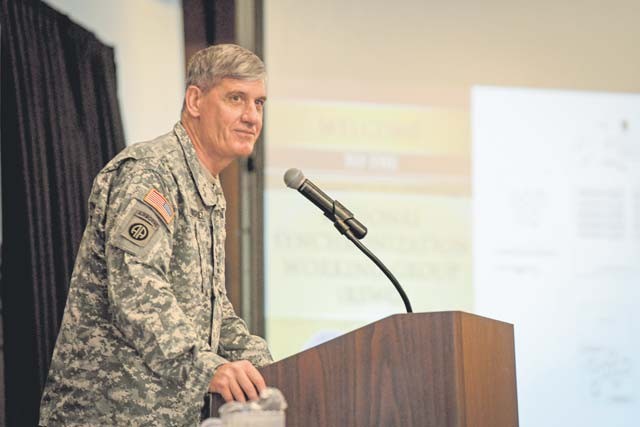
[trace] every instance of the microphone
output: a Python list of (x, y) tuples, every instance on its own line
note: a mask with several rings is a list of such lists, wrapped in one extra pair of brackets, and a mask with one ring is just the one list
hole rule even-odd
[(293, 168), (286, 171), (284, 177), (284, 181), (287, 186), (297, 190), (323, 211), (326, 217), (333, 221), (335, 227), (370, 259), (375, 263), (389, 279), (400, 295), (405, 306), (407, 313), (412, 313), (412, 308), (409, 300), (401, 285), (388, 268), (360, 241), (367, 234), (367, 228), (354, 218), (352, 213), (336, 200), (332, 199), (310, 181), (304, 177), (303, 173), (297, 169)]
[(332, 199), (327, 195), (318, 187), (305, 177), (303, 173), (298, 169), (292, 168), (287, 170), (284, 176), (284, 181), (287, 186), (298, 191), (315, 205), (322, 210), (325, 216), (333, 222), (335, 227), (343, 234), (348, 230), (358, 239), (364, 238), (367, 233), (367, 228), (354, 217), (353, 213), (336, 200)]

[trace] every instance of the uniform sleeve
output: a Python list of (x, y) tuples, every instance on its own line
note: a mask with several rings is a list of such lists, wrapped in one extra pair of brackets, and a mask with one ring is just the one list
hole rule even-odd
[[(168, 281), (168, 273), (172, 252), (173, 227), (176, 221), (175, 198), (170, 189), (174, 187), (171, 182), (167, 183), (157, 171), (133, 167), (123, 172), (114, 182), (109, 200), (105, 227), (106, 247), (106, 264), (108, 279), (108, 294), (114, 323), (128, 344), (137, 351), (144, 363), (152, 372), (193, 392), (194, 399), (200, 399), (207, 391), (209, 382), (216, 368), (227, 361), (215, 353), (207, 343), (198, 338), (195, 325), (181, 309)], [(156, 197), (149, 203), (149, 196)]]
[(232, 305), (228, 299), (226, 293), (220, 293), (222, 313), (222, 322), (220, 334), (220, 339), (218, 352), (224, 357), (230, 360), (247, 360), (257, 367), (261, 367), (271, 363), (273, 360), (265, 340), (258, 336), (250, 334), (247, 325), (241, 318), (236, 315)]

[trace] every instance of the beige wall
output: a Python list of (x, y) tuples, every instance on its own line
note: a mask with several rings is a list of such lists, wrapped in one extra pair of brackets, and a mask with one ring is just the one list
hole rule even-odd
[(405, 1), (364, 0), (319, 2), (280, 0), (277, 5), (267, 2), (266, 9), (266, 58), (279, 58), (269, 66), (271, 96), (290, 98), (340, 99), (392, 103), (468, 105), (469, 87), (475, 84), (640, 92), (640, 57), (637, 46), (640, 35), (640, 2), (633, 0), (598, 1), (594, 0), (564, 0), (516, 1), (496, 0)]

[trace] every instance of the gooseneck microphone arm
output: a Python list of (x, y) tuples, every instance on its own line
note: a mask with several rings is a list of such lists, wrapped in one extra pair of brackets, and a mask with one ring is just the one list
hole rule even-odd
[(360, 240), (366, 235), (367, 231), (366, 227), (359, 222), (348, 209), (339, 202), (330, 198), (309, 180), (305, 178), (301, 171), (297, 169), (290, 169), (285, 173), (284, 180), (287, 186), (297, 190), (323, 211), (324, 215), (331, 220), (338, 231), (345, 236), (369, 258), (386, 276), (391, 282), (400, 295), (405, 306), (407, 313), (412, 313), (412, 308), (409, 300), (401, 285), (395, 277), (388, 269)]
[(353, 235), (350, 230), (346, 230), (343, 234), (371, 260), (372, 260), (377, 267), (381, 270), (392, 283), (395, 288), (400, 295), (405, 307), (407, 313), (412, 313), (412, 308), (409, 300), (403, 288), (395, 277), (382, 262), (379, 258), (378, 258), (360, 241)]

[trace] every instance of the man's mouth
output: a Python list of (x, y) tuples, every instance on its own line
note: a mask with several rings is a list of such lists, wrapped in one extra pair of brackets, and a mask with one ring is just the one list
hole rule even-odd
[(255, 137), (255, 132), (249, 130), (237, 129), (235, 131), (242, 134), (249, 136)]

